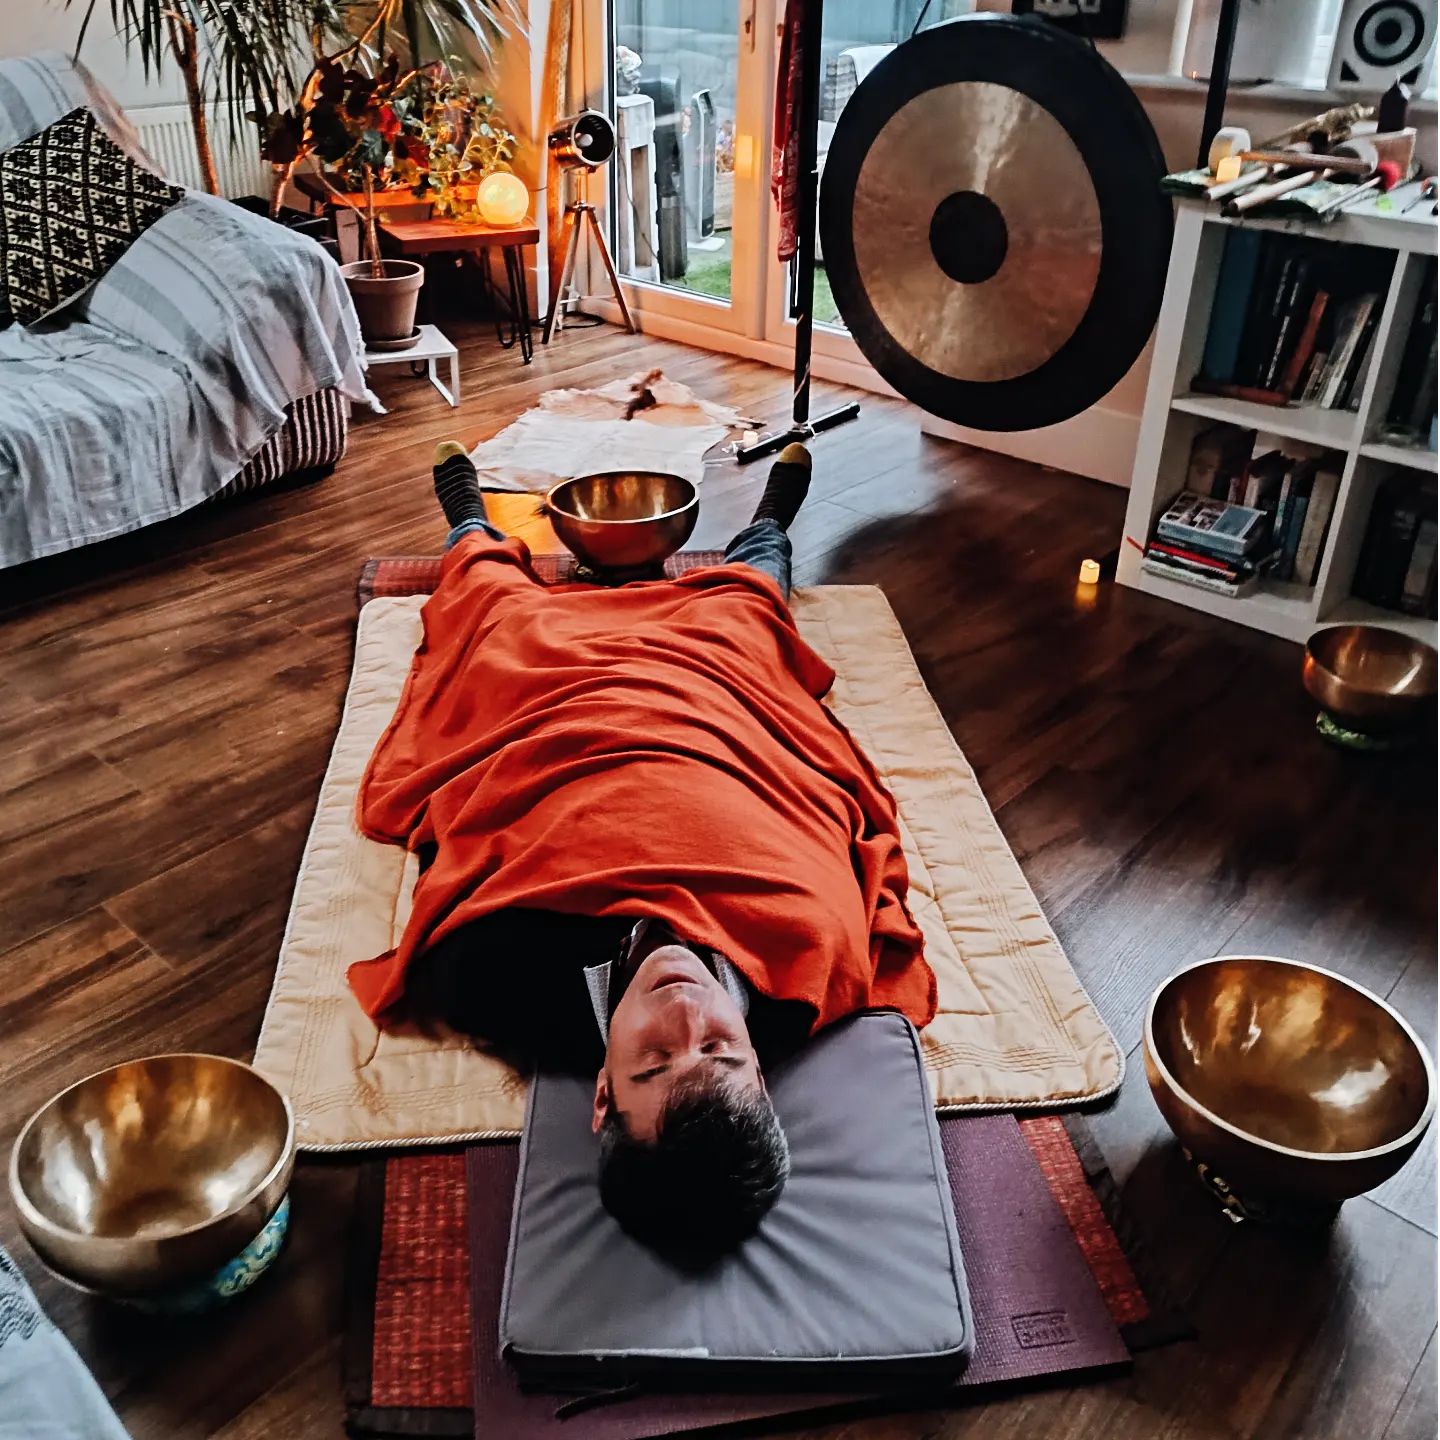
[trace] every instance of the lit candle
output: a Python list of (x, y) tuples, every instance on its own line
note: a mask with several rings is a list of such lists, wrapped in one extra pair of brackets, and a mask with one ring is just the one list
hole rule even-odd
[(1082, 561), (1079, 571), (1079, 584), (1094, 585), (1100, 580), (1101, 573), (1099, 564), (1096, 560), (1087, 558)]

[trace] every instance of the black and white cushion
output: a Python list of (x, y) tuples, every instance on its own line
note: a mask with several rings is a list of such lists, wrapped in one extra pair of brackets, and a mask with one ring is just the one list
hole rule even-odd
[(28, 324), (54, 313), (97, 282), (140, 235), (183, 197), (185, 192), (135, 163), (102, 131), (93, 113), (79, 107), (36, 135), (0, 154), (0, 326), (8, 309), (18, 323)]

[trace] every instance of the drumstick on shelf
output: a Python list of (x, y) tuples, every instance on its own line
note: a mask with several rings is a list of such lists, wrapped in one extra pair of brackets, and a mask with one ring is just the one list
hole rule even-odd
[(1399, 169), (1390, 161), (1382, 161), (1371, 178), (1340, 194), (1316, 209), (1315, 214), (1322, 217), (1347, 208), (1368, 192), (1376, 190), (1387, 191), (1399, 182)]
[(1210, 185), (1206, 191), (1206, 199), (1214, 201), (1218, 201), (1243, 191), (1274, 177), (1280, 167), (1268, 166), (1260, 166), (1232, 180)]
[(1222, 213), (1227, 216), (1235, 216), (1327, 176), (1330, 172), (1321, 168), (1302, 171), (1270, 184), (1251, 189), (1245, 193), (1229, 200), (1223, 206)]

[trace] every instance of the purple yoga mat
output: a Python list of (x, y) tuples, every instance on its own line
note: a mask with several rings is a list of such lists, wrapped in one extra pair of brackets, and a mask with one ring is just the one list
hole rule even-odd
[(556, 1414), (572, 1397), (522, 1392), (499, 1354), (498, 1320), (518, 1154), (515, 1146), (475, 1145), (467, 1151), (474, 1357), (474, 1408), (476, 1440), (544, 1440), (577, 1435), (586, 1440), (640, 1440), (772, 1417), (963, 1403), (969, 1392), (1004, 1384), (1114, 1369), (1131, 1358), (1075, 1241), (1012, 1115), (942, 1118), (940, 1128), (973, 1310), (977, 1349), (958, 1386), (878, 1396), (844, 1393), (692, 1394), (645, 1393), (585, 1406), (579, 1413)]

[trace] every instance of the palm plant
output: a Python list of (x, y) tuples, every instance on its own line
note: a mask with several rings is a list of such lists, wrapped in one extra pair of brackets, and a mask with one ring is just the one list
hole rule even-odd
[(247, 117), (266, 130), (268, 119), (282, 113), (302, 91), (314, 63), (327, 56), (373, 70), (392, 51), (405, 48), (413, 65), (451, 53), (467, 40), (484, 63), (492, 60), (495, 45), (518, 19), (513, 0), (63, 0), (64, 7), (85, 6), (76, 49), (78, 54), (95, 11), (104, 4), (127, 50), (138, 50), (147, 79), (172, 60), (183, 76), (204, 186), (212, 193), (220, 191), (205, 112), (209, 99), (224, 98), (233, 146)]

